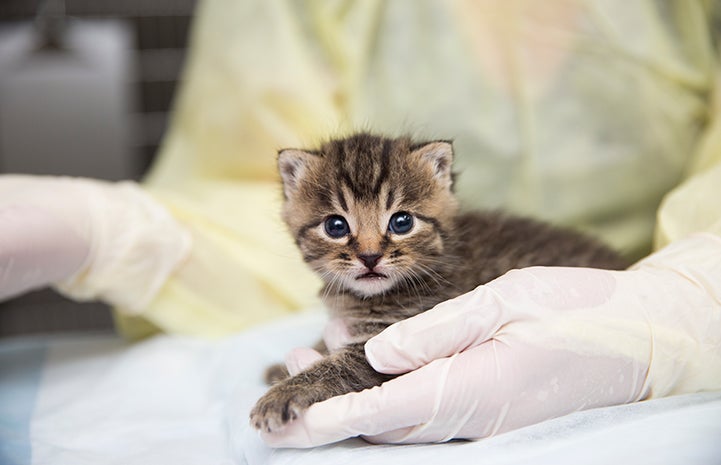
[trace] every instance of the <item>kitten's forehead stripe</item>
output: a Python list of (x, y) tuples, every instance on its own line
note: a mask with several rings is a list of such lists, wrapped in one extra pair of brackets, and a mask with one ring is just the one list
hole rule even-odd
[(395, 200), (395, 195), (393, 189), (389, 188), (386, 203), (386, 210), (390, 210)]
[(382, 140), (382, 149), (380, 163), (380, 172), (376, 178), (372, 193), (373, 197), (377, 197), (381, 190), (383, 184), (386, 180), (388, 176), (390, 162), (391, 150), (391, 146), (392, 142), (389, 140)]
[(326, 210), (331, 209), (335, 199), (335, 197), (332, 186), (318, 181), (313, 182), (304, 187), (306, 198), (312, 199), (314, 206)]
[(343, 184), (343, 186), (350, 190), (354, 197), (359, 198), (363, 198), (363, 192), (359, 190), (357, 183), (354, 182), (349, 173), (343, 171), (340, 176), (341, 181)]
[(392, 159), (395, 151), (400, 149), (404, 145), (395, 140), (364, 134), (359, 134), (349, 138), (332, 141), (324, 145), (321, 150), (324, 156), (334, 168), (335, 173), (332, 177), (344, 184), (357, 200), (371, 200), (376, 199), (390, 175)]
[(349, 212), (348, 207), (348, 205), (344, 195), (343, 194), (342, 189), (338, 189), (337, 192), (337, 197), (339, 201), (340, 205), (344, 212), (348, 213)]

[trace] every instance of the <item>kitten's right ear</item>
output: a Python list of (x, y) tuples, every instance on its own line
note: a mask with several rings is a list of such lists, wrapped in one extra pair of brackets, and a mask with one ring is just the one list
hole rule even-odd
[(279, 170), (283, 184), (284, 194), (286, 198), (293, 196), (297, 190), (300, 182), (306, 174), (310, 165), (316, 161), (317, 155), (312, 153), (296, 149), (284, 149), (278, 152), (278, 164)]
[(453, 149), (452, 142), (443, 140), (425, 143), (412, 147), (412, 155), (416, 155), (423, 163), (430, 167), (436, 179), (443, 185), (450, 189), (453, 183), (452, 163), (453, 159)]

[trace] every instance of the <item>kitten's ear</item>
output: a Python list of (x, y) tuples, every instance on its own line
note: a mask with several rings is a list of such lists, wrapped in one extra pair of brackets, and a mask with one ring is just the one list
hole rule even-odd
[(317, 155), (312, 153), (296, 149), (284, 149), (279, 151), (278, 156), (278, 165), (283, 184), (285, 198), (293, 196), (297, 190), (300, 182), (307, 173), (308, 168), (316, 161)]
[(436, 179), (444, 185), (450, 188), (453, 180), (452, 171), (453, 151), (452, 142), (448, 141), (434, 141), (422, 145), (413, 149), (412, 154), (418, 156), (422, 163), (429, 163)]

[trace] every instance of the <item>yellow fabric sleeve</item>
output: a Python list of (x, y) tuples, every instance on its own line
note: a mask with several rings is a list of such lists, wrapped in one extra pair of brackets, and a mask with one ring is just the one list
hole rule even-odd
[[(654, 243), (655, 250), (695, 232), (710, 232), (721, 235), (721, 96), (717, 83), (710, 117), (711, 121), (689, 168), (689, 178), (666, 196), (658, 212)], [(721, 77), (716, 81), (721, 85)]]

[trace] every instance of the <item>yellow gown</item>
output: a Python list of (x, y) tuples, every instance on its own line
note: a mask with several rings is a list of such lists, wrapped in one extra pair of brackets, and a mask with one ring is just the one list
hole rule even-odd
[(721, 216), (721, 127), (717, 94), (719, 65), (713, 27), (721, 8), (711, 1), (660, 2), (656, 1), (525, 0), (485, 1), (470, 0), (318, 1), (215, 0), (200, 3), (192, 36), (192, 45), (170, 127), (158, 159), (143, 185), (193, 234), (192, 252), (139, 317), (118, 319), (122, 331), (137, 336), (150, 328), (179, 333), (218, 337), (315, 304), (319, 281), (304, 265), (279, 217), (280, 191), (275, 163), (278, 148), (313, 147), (325, 139), (358, 130), (371, 130), (390, 135), (411, 134), (420, 139), (454, 139), (458, 193), (467, 208), (501, 208), (581, 229), (601, 238), (633, 259), (651, 251), (657, 212), (665, 195), (683, 182), (664, 202), (655, 235), (658, 247), (698, 229), (718, 229)]

